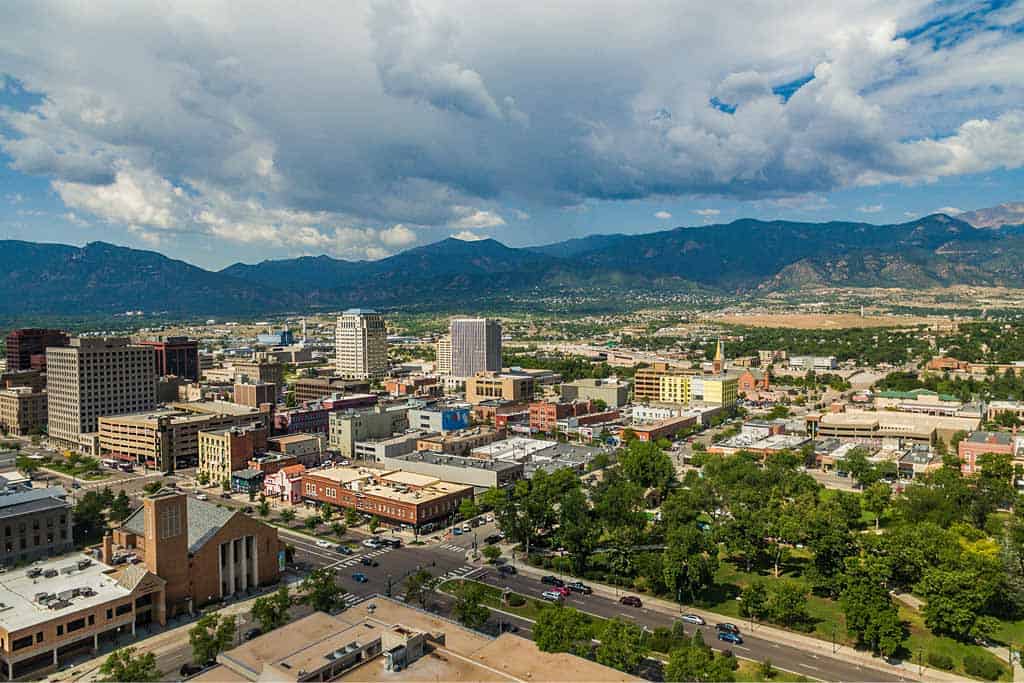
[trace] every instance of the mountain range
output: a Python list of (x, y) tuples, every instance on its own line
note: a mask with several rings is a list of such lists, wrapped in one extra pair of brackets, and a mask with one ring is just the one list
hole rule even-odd
[(450, 238), (375, 261), (347, 261), (324, 256), (272, 260), (253, 265), (237, 263), (215, 273), (153, 252), (94, 242), (83, 247), (0, 240), (0, 316), (13, 319), (24, 316), (109, 315), (135, 309), (175, 316), (271, 313), (312, 309), (333, 310), (354, 305), (445, 310), (465, 309), (466, 304), (554, 295), (602, 292), (619, 301), (628, 301), (630, 292), (752, 292), (770, 290), (796, 290), (812, 286), (880, 286), (916, 288), (959, 284), (1024, 286), (1024, 204), (1009, 204), (956, 216), (935, 214), (905, 223), (886, 225), (850, 222), (813, 223), (743, 219), (729, 223), (638, 234), (595, 235), (538, 247), (512, 248), (492, 239), (466, 241)]

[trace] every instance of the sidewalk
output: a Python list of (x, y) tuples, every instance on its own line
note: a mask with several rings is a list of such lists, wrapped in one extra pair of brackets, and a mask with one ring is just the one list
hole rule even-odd
[[(832, 643), (810, 636), (789, 631), (757, 622), (750, 631), (760, 638), (784, 644), (806, 652), (845, 661), (852, 664), (874, 668), (912, 679), (919, 679), (917, 664), (905, 661), (893, 665), (883, 659), (847, 646), (837, 645), (834, 653)], [(674, 617), (680, 616), (684, 612), (698, 614), (711, 624), (723, 621), (731, 621), (735, 618), (708, 611), (684, 606), (658, 598), (623, 589), (618, 589), (593, 582), (587, 582), (596, 593), (615, 600), (627, 594), (641, 598), (645, 608)], [(943, 671), (924, 667), (922, 680), (937, 681), (963, 681), (962, 677)], [(552, 571), (536, 568), (518, 561), (516, 565), (520, 572), (538, 578)]]

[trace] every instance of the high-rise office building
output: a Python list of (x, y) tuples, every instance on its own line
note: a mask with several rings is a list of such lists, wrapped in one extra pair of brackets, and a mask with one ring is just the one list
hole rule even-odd
[(12, 372), (25, 371), (35, 369), (45, 370), (45, 355), (47, 347), (68, 346), (68, 337), (66, 333), (60, 330), (32, 328), (16, 329), (6, 336), (7, 371)]
[(501, 370), (502, 358), (501, 325), (497, 320), (478, 318), (455, 318), (450, 321), (451, 355), (451, 375), (458, 377), (472, 377), (481, 372), (497, 372)]
[(372, 310), (362, 309), (349, 309), (338, 317), (336, 331), (336, 365), (338, 374), (345, 379), (378, 379), (384, 377), (388, 369), (387, 343), (385, 319), (382, 315)]
[(143, 340), (140, 344), (153, 347), (155, 351), (155, 368), (158, 376), (175, 376), (193, 381), (198, 381), (201, 373), (199, 362), (198, 342), (184, 337), (168, 337), (158, 340)]
[(156, 378), (153, 347), (130, 345), (128, 338), (73, 338), (68, 347), (51, 347), (47, 349), (48, 387), (48, 434), (50, 439), (65, 447), (90, 451), (89, 441), (84, 436), (98, 432), (98, 418), (152, 410), (156, 403)]
[(437, 340), (436, 345), (436, 373), (442, 375), (452, 375), (452, 338), (448, 335), (444, 335)]

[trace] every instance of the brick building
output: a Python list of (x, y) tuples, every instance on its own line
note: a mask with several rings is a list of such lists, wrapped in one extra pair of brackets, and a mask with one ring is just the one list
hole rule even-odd
[(525, 401), (532, 397), (534, 389), (534, 379), (527, 375), (514, 375), (491, 372), (481, 372), (466, 379), (466, 400), (473, 405), (486, 401), (496, 399), (508, 401)]
[(33, 328), (24, 328), (11, 331), (6, 338), (6, 349), (7, 371), (12, 372), (46, 369), (46, 347), (63, 347), (69, 344), (68, 334), (60, 330)]
[(226, 597), (245, 595), (260, 587), (279, 581), (279, 567), (283, 562), (283, 548), (276, 529), (238, 511), (219, 507), (171, 489), (164, 489), (145, 498), (143, 506), (125, 520), (113, 535), (113, 542), (142, 556), (145, 568), (166, 582), (165, 593), (166, 611), (171, 615), (187, 613)]
[(167, 376), (171, 375), (194, 381), (199, 381), (201, 373), (199, 359), (198, 342), (182, 336), (173, 336), (155, 340), (147, 340), (139, 341), (140, 345), (148, 346), (154, 348), (155, 364), (155, 369), (157, 376)]
[(530, 403), (529, 408), (529, 426), (531, 430), (548, 433), (557, 427), (557, 422), (568, 417), (576, 417), (592, 412), (593, 408), (591, 401), (568, 401), (556, 402), (543, 401)]
[(264, 478), (264, 494), (268, 497), (295, 504), (301, 502), (302, 496), (301, 492), (302, 486), (302, 480), (307, 468), (300, 464), (293, 464), (282, 467), (275, 472), (266, 474)]
[(763, 390), (770, 390), (770, 377), (768, 372), (752, 368), (748, 368), (737, 377), (737, 391), (748, 396), (754, 395)]
[(18, 387), (0, 390), (0, 430), (16, 435), (21, 436), (44, 433), (47, 421), (47, 395), (45, 391), (39, 392), (34, 391), (29, 387)]
[(198, 432), (198, 463), (197, 474), (201, 476), (205, 475), (210, 483), (220, 483), (230, 479), (233, 472), (249, 468), (248, 464), (256, 453), (265, 449), (267, 442), (267, 429), (262, 425), (246, 425), (248, 426)]
[(246, 384), (235, 383), (233, 389), (233, 402), (242, 405), (257, 408), (265, 404), (276, 405), (276, 389), (275, 385), (268, 383)]
[(493, 428), (487, 427), (478, 427), (449, 433), (424, 436), (416, 441), (416, 450), (437, 453), (443, 453), (455, 455), (465, 455), (474, 449), (494, 442), (502, 438), (502, 434)]
[(1017, 446), (1015, 435), (1007, 432), (997, 432), (975, 431), (966, 438), (960, 441), (958, 445), (958, 454), (961, 460), (961, 468), (963, 473), (968, 475), (973, 474), (980, 470), (978, 459), (983, 454), (1006, 454), (1016, 456)]

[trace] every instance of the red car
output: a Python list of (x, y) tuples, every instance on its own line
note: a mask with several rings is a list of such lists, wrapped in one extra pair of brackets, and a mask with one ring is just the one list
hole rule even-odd
[(568, 597), (571, 593), (570, 589), (564, 586), (556, 586), (549, 589), (553, 592), (559, 593), (564, 597)]
[(640, 598), (635, 596), (623, 596), (619, 601), (621, 604), (629, 606), (638, 608), (642, 607), (642, 602)]

